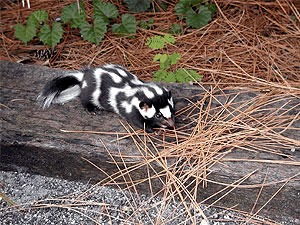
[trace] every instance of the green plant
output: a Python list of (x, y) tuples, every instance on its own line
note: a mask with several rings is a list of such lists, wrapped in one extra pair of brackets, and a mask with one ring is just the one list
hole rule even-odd
[(175, 42), (175, 37), (169, 34), (165, 34), (164, 36), (158, 36), (160, 35), (153, 36), (147, 39), (146, 45), (150, 46), (148, 47), (155, 50), (158, 49), (162, 49), (164, 48), (166, 44), (174, 44)]
[(15, 31), (14, 36), (15, 34), (15, 37), (22, 41), (26, 44), (30, 41), (36, 36), (38, 27), (40, 23), (44, 23), (46, 22), (48, 18), (48, 14), (46, 11), (42, 10), (37, 10), (39, 11), (32, 12), (28, 17), (26, 25), (18, 24), (14, 27)]
[(77, 3), (73, 3), (64, 7), (64, 8), (62, 11), (61, 19), (63, 22), (64, 23), (70, 23), (72, 29), (73, 28), (78, 28), (85, 22), (86, 14), (85, 10), (81, 1), (78, 7)]
[(144, 12), (150, 8), (150, 3), (151, 5), (152, 0), (124, 0), (124, 1), (126, 4), (129, 10), (133, 12)]
[(161, 69), (165, 70), (170, 68), (172, 64), (173, 65), (174, 65), (180, 60), (181, 56), (179, 53), (174, 53), (172, 54), (157, 54), (154, 56), (153, 61), (155, 62), (159, 61), (160, 65), (160, 69)]
[[(18, 24), (15, 27), (15, 37), (22, 41), (26, 44), (30, 41), (37, 35), (41, 41), (45, 44), (52, 47), (59, 43), (63, 35), (63, 29), (60, 23), (56, 22), (52, 22), (51, 29), (50, 27), (46, 22), (48, 19), (48, 14), (46, 11), (42, 10), (37, 10), (39, 11), (32, 12), (28, 17), (26, 25)], [(39, 27), (41, 27), (39, 33), (37, 34), (37, 31)]]
[(153, 18), (150, 18), (148, 21), (142, 20), (139, 22), (139, 27), (143, 28), (144, 29), (150, 29), (152, 26), (154, 22)]
[[(177, 82), (181, 82), (200, 81), (202, 77), (196, 71), (182, 68), (177, 70), (171, 70), (171, 66), (177, 64), (181, 58), (181, 56), (179, 53), (167, 54), (163, 54), (159, 53), (154, 56), (153, 61), (155, 62), (159, 62), (160, 66), (159, 70), (154, 72), (154, 78), (156, 81)], [(147, 39), (146, 45), (153, 50), (162, 49), (168, 44), (175, 44), (175, 37), (169, 34), (165, 34), (167, 35), (161, 36), (157, 35)]]
[[(105, 34), (107, 31), (107, 27), (110, 22), (110, 19), (114, 19), (118, 17), (119, 14), (117, 9), (115, 5), (111, 3), (107, 3), (100, 0), (93, 0), (94, 14), (92, 24), (85, 20), (85, 19), (79, 24), (80, 32), (84, 40), (86, 40), (97, 45), (99, 44), (102, 39), (103, 39)], [(75, 4), (77, 3), (72, 3)]]
[(174, 53), (172, 54), (156, 54), (153, 59), (154, 63), (155, 62), (159, 61), (160, 65), (160, 69), (158, 71), (154, 72), (154, 78), (156, 81), (175, 82), (179, 82), (181, 83), (193, 81), (200, 81), (202, 77), (202, 76), (197, 73), (196, 71), (188, 69), (182, 68), (174, 71), (170, 71), (171, 65), (174, 65), (180, 60), (181, 56), (179, 53)]
[(94, 12), (94, 17), (96, 18), (101, 17), (108, 25), (109, 23), (109, 19), (116, 19), (118, 16), (119, 15), (117, 7), (113, 4), (111, 3), (107, 3), (100, 0), (93, 0)]
[(209, 3), (208, 1), (200, 0), (181, 0), (176, 4), (175, 9), (176, 15), (185, 19), (188, 26), (192, 27), (193, 28), (200, 28), (208, 24), (211, 20), (214, 15), (217, 11), (216, 5), (213, 3)]
[(47, 24), (45, 24), (41, 27), (39, 35), (38, 35), (40, 40), (45, 44), (49, 46), (53, 47), (59, 43), (63, 35), (63, 29), (61, 23), (58, 22), (54, 22), (53, 21), (51, 29)]
[(62, 14), (62, 19), (65, 23), (70, 21), (71, 27), (76, 28), (80, 28), (80, 32), (84, 40), (86, 40), (97, 45), (98, 45), (103, 38), (107, 31), (107, 27), (110, 22), (110, 19), (114, 19), (118, 17), (119, 13), (115, 5), (111, 3), (106, 3), (99, 0), (93, 0), (94, 14), (92, 24), (85, 20), (85, 11), (82, 5), (78, 8), (77, 2), (65, 7)]
[(174, 23), (174, 25), (173, 23), (169, 32), (172, 34), (180, 34), (184, 31), (183, 30), (182, 26), (176, 23)]
[(123, 14), (122, 17), (122, 23), (120, 24), (116, 24), (112, 25), (112, 31), (115, 33), (123, 35), (130, 34), (135, 34), (136, 32), (136, 24), (137, 26), (136, 18), (133, 16), (129, 14)]
[(104, 36), (107, 31), (107, 23), (100, 17), (96, 17), (93, 22), (93, 25), (92, 25), (86, 21), (82, 22), (84, 23), (80, 25), (80, 32), (82, 35), (83, 39), (88, 41), (92, 43), (94, 43), (98, 45), (100, 41), (104, 38)]
[[(86, 21), (86, 13), (82, 2), (78, 5), (76, 2), (66, 6), (62, 9), (61, 19), (63, 24), (68, 24), (69, 22), (71, 28), (80, 28), (80, 33), (83, 39), (98, 45), (103, 38), (108, 29), (111, 19), (116, 19), (119, 14), (117, 7), (113, 4), (104, 2), (101, 0), (93, 0), (94, 14), (91, 22)], [(32, 12), (28, 18), (26, 25), (18, 24), (15, 27), (15, 37), (26, 44), (36, 36), (45, 44), (53, 47), (59, 43), (64, 33), (61, 22), (53, 22), (50, 26), (46, 23), (48, 20), (48, 13), (44, 10), (37, 10), (39, 11)], [(122, 24), (112, 24), (112, 32), (124, 35), (127, 34), (135, 34), (137, 25), (135, 17), (129, 14), (124, 14), (122, 17)], [(37, 32), (39, 27), (41, 28), (38, 34)]]

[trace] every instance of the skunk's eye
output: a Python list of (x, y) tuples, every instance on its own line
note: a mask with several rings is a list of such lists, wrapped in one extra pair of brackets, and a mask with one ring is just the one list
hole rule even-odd
[(159, 118), (163, 115), (159, 112), (155, 114), (156, 119), (157, 118)]

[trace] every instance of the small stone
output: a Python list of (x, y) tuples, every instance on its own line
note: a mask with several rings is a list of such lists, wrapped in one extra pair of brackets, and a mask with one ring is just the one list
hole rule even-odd
[(202, 225), (209, 225), (209, 221), (206, 219), (202, 219), (201, 223), (199, 224)]

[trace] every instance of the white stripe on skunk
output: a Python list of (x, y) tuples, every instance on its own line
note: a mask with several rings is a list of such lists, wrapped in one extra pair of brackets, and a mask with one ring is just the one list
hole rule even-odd
[(118, 65), (109, 64), (104, 66), (92, 69), (88, 68), (80, 72), (71, 73), (54, 79), (47, 83), (37, 99), (42, 108), (47, 108), (53, 103), (65, 103), (79, 96), (82, 104), (88, 111), (94, 111), (99, 109), (103, 109), (109, 111), (113, 111), (140, 128), (145, 128), (147, 132), (154, 132), (153, 128), (173, 128), (175, 125), (175, 110), (172, 96), (170, 91), (154, 83), (150, 83), (144, 82), (122, 67)]

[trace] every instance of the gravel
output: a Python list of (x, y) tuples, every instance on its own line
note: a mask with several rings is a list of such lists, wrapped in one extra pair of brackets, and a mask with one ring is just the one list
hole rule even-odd
[[(138, 195), (109, 187), (104, 187), (94, 186), (88, 183), (70, 181), (20, 172), (8, 172), (0, 171), (0, 189), (3, 194), (0, 200), (0, 224), (11, 225), (32, 225), (36, 224), (51, 225), (82, 224), (86, 225), (95, 224), (170, 224), (193, 224), (186, 212), (184, 205), (182, 203), (174, 201), (166, 203), (159, 197), (152, 197), (142, 194)], [(227, 225), (244, 224), (245, 220), (238, 222), (238, 218), (245, 218), (241, 214), (231, 211), (211, 207), (205, 210), (205, 214), (209, 221), (204, 220), (200, 213), (196, 211), (190, 211), (194, 220), (197, 224), (204, 225)], [(8, 199), (17, 205), (12, 206), (8, 204)]]

